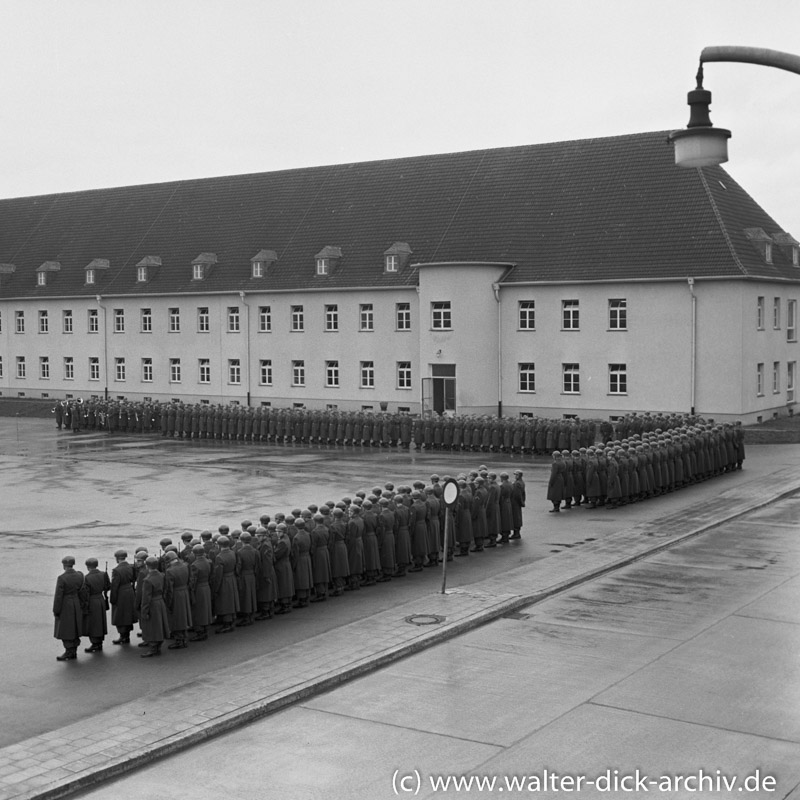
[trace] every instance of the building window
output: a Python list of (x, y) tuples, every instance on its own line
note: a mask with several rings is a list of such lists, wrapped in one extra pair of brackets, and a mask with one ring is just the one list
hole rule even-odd
[(518, 326), (520, 330), (535, 330), (535, 301), (529, 300), (531, 301), (520, 301), (518, 308)]
[(757, 396), (763, 396), (764, 392), (764, 363), (757, 363)]
[(609, 330), (627, 330), (627, 299), (611, 299), (608, 301), (609, 325)]
[(62, 313), (62, 332), (65, 334), (73, 334), (73, 315), (71, 310), (64, 310)]
[(787, 402), (794, 402), (795, 400), (796, 361), (792, 361), (787, 363)]
[(169, 332), (174, 333), (180, 332), (180, 312), (179, 308), (170, 308), (168, 313), (169, 317)]
[(579, 330), (579, 300), (562, 300), (562, 330)]
[(63, 370), (64, 380), (74, 380), (74, 362), (73, 357), (64, 357), (63, 362)]
[(229, 307), (227, 315), (228, 319), (228, 332), (240, 332), (240, 311), (239, 307)]
[(2, 333), (2, 311), (0, 311), (0, 333)]
[(46, 272), (37, 272), (37, 285), (41, 287), (46, 286), (47, 282)]
[(396, 303), (396, 329), (399, 331), (411, 331), (411, 314), (410, 303)]
[(95, 269), (86, 269), (85, 272), (85, 282), (87, 285), (91, 285), (95, 284)]
[(780, 392), (780, 362), (775, 361), (777, 362), (773, 362), (773, 372), (772, 387), (772, 391), (776, 394)]
[(316, 274), (319, 276), (324, 276), (329, 274), (329, 263), (330, 263), (328, 258), (321, 257), (316, 259)]
[(152, 312), (150, 308), (142, 308), (140, 311), (140, 331), (143, 333), (152, 333)]
[(252, 261), (252, 267), (251, 278), (264, 278), (264, 261)]
[(627, 394), (627, 377), (626, 364), (609, 364), (609, 394)]
[(374, 331), (374, 317), (373, 304), (360, 304), (360, 331)]
[(271, 332), (272, 329), (271, 324), (271, 306), (259, 306), (259, 332)]
[(260, 385), (271, 386), (273, 382), (273, 376), (272, 359), (261, 359), (259, 363), (260, 375)]
[(338, 320), (338, 305), (325, 305), (325, 331), (330, 332), (338, 331), (339, 327)]
[(797, 316), (797, 301), (793, 299), (787, 300), (787, 323), (786, 321), (787, 339), (788, 342), (793, 342), (797, 341), (797, 332), (796, 328)]
[(39, 358), (39, 375), (40, 379), (45, 380), (49, 380), (50, 376), (50, 365), (48, 356), (43, 356)]
[(26, 379), (26, 362), (24, 356), (16, 356), (16, 377), (19, 379)]
[(97, 309), (88, 309), (88, 333), (99, 333), (99, 313)]
[(335, 360), (333, 361), (325, 361), (325, 387), (332, 388), (339, 387), (339, 362)]
[(397, 376), (397, 389), (412, 389), (411, 380), (411, 362), (407, 361), (397, 362), (397, 368), (396, 372)]
[(757, 330), (763, 330), (765, 326), (765, 299), (762, 295), (757, 298)]
[(531, 362), (524, 362), (518, 364), (519, 386), (519, 392), (535, 392), (535, 364)]
[(398, 272), (399, 260), (397, 254), (390, 254), (385, 256), (385, 271), (391, 273)]
[(141, 364), (142, 368), (142, 382), (153, 382), (153, 365), (152, 358), (142, 358)]
[(181, 383), (181, 362), (180, 358), (170, 358), (170, 383)]
[(296, 305), (291, 307), (291, 332), (302, 332), (304, 329), (304, 311), (302, 305)]
[(579, 364), (571, 363), (564, 363), (562, 365), (563, 385), (563, 393), (568, 394), (576, 394), (580, 393), (580, 385)]
[(781, 321), (780, 322), (781, 314), (781, 298), (777, 297), (773, 299), (773, 327), (776, 331), (780, 329)]
[(0, 357), (0, 378), (1, 380), (4, 376), (3, 365), (3, 360), (1, 355)]
[(125, 329), (125, 324), (124, 309), (114, 309), (114, 333), (124, 333)]
[(100, 381), (100, 366), (98, 357), (89, 357), (89, 380), (94, 381)]
[(146, 283), (148, 279), (148, 270), (147, 266), (137, 266), (137, 282), (142, 283)]
[(432, 329), (437, 330), (452, 330), (451, 307), (450, 301), (431, 302), (431, 321)]
[(125, 359), (118, 356), (115, 360), (115, 381), (120, 382), (124, 382), (126, 379), (126, 370)]
[(305, 386), (305, 364), (303, 360), (294, 360), (292, 363), (292, 386)]
[(40, 334), (47, 334), (49, 331), (49, 319), (47, 310), (39, 310), (38, 315), (38, 330)]
[(210, 316), (208, 307), (197, 307), (197, 330), (201, 333), (206, 333), (210, 332)]
[(203, 280), (205, 276), (205, 264), (200, 263), (196, 264), (193, 264), (193, 280)]
[(374, 388), (375, 382), (374, 361), (362, 361), (360, 364), (360, 384), (361, 388)]
[(15, 332), (18, 334), (23, 334), (25, 331), (25, 322), (24, 311), (20, 310), (15, 310)]
[(210, 360), (206, 358), (198, 360), (198, 382), (201, 384), (210, 384), (211, 380), (210, 365)]
[(236, 385), (241, 384), (241, 366), (240, 359), (228, 359), (228, 370), (229, 384)]

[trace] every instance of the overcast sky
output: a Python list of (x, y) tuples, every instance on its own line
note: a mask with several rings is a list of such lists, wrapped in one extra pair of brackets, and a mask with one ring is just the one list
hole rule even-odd
[[(693, 86), (700, 50), (707, 45), (748, 45), (800, 53), (800, 1), (794, 0), (267, 0), (0, 0), (0, 198), (143, 183), (682, 128), (688, 120), (687, 93)], [(795, 186), (800, 178), (800, 76), (758, 65), (706, 64), (704, 85), (713, 92), (712, 121), (733, 131), (727, 169), (783, 227), (800, 239), (800, 207)]]

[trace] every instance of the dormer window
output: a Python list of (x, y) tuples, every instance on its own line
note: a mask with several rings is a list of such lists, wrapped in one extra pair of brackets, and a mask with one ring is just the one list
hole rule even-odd
[(202, 253), (192, 261), (192, 279), (198, 281), (205, 280), (209, 275), (212, 268), (217, 262), (217, 256), (213, 253)]
[(772, 252), (773, 238), (769, 235), (761, 228), (749, 228), (744, 230), (745, 235), (759, 252), (767, 264), (772, 264)]
[(341, 247), (328, 245), (315, 255), (316, 273), (317, 276), (327, 276), (333, 273), (341, 260), (342, 256)]
[(408, 244), (404, 242), (396, 242), (383, 253), (384, 257), (384, 269), (385, 273), (396, 273), (403, 269), (407, 263), (411, 254), (413, 252)]
[(772, 235), (773, 242), (778, 246), (780, 250), (786, 257), (791, 259), (792, 266), (796, 267), (800, 266), (800, 243), (791, 234), (784, 232), (777, 232)]
[(257, 279), (265, 277), (270, 266), (277, 261), (277, 253), (271, 250), (263, 249), (251, 258), (251, 278)]
[(99, 270), (106, 270), (110, 268), (110, 261), (106, 259), (95, 258), (89, 263), (85, 269), (85, 281), (87, 285), (92, 285), (97, 283), (98, 273)]
[(142, 260), (138, 262), (136, 266), (137, 270), (137, 283), (146, 283), (152, 280), (161, 264), (161, 258), (157, 256), (145, 256)]
[(56, 272), (60, 270), (61, 266), (60, 262), (54, 261), (46, 261), (39, 266), (36, 271), (37, 282), (37, 286), (42, 287), (46, 286), (48, 282), (48, 273), (52, 272)]

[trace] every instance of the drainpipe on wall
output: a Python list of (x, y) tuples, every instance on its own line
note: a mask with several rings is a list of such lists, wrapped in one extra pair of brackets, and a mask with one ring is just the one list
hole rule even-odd
[(250, 376), (250, 313), (250, 308), (245, 299), (245, 292), (240, 290), (239, 295), (245, 309), (245, 318), (244, 329), (246, 332), (246, 354), (245, 365), (246, 385), (247, 389), (246, 394), (246, 399), (247, 407), (250, 407), (251, 401), (251, 394), (250, 389), (251, 385)]
[(497, 372), (498, 380), (497, 393), (498, 397), (497, 412), (498, 417), (502, 417), (503, 413), (502, 404), (502, 352), (501, 317), (500, 287), (499, 283), (493, 283), (492, 287), (497, 305), (498, 312), (497, 317), (498, 322), (497, 327), (498, 332), (497, 357)]
[(106, 309), (102, 304), (102, 297), (98, 294), (96, 297), (96, 301), (98, 305), (103, 312), (103, 317), (102, 321), (103, 327), (103, 340), (104, 344), (103, 351), (103, 360), (104, 380), (105, 384), (104, 391), (104, 398), (107, 402), (109, 397), (108, 380), (108, 358)]
[(697, 321), (697, 298), (694, 291), (694, 278), (690, 276), (687, 280), (689, 289), (691, 294), (691, 353), (690, 396), (690, 412), (693, 416), (695, 412), (696, 374), (696, 339), (697, 335), (696, 331)]

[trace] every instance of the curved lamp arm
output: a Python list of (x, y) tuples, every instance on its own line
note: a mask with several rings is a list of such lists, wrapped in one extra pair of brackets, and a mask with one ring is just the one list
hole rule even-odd
[(762, 48), (738, 46), (712, 46), (703, 49), (700, 56), (700, 62), (730, 62), (749, 63), (773, 67), (800, 74), (800, 56), (784, 52)]

